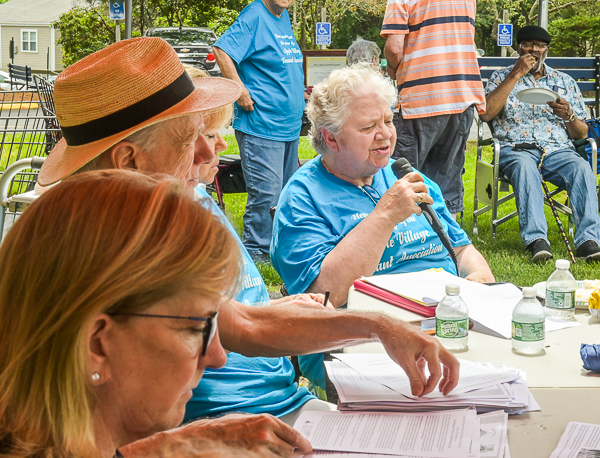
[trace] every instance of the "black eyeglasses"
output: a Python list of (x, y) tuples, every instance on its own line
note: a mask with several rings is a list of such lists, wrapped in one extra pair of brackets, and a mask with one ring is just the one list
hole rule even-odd
[(124, 316), (150, 317), (155, 318), (178, 319), (206, 322), (206, 326), (202, 329), (203, 347), (201, 355), (204, 357), (210, 344), (215, 336), (217, 328), (217, 322), (218, 312), (215, 313), (214, 316), (206, 318), (202, 317), (197, 317), (191, 316), (189, 317), (166, 315), (136, 313), (125, 313), (116, 312), (107, 314), (110, 316), (115, 316), (119, 315)]
[(535, 42), (529, 41), (522, 41), (520, 44), (522, 48), (530, 49), (535, 47), (539, 50), (543, 51), (547, 49), (549, 45), (546, 43)]

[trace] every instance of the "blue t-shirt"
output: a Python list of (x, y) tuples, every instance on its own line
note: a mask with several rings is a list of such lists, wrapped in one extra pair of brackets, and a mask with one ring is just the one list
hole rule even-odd
[[(273, 265), (283, 279), (290, 294), (304, 292), (319, 275), (321, 264), (328, 253), (334, 249), (343, 237), (357, 225), (375, 208), (375, 204), (397, 180), (391, 169), (391, 163), (374, 175), (372, 185), (363, 188), (371, 198), (357, 186), (335, 177), (326, 170), (319, 156), (298, 170), (286, 185), (280, 197), (275, 217), (271, 253)], [(435, 266), (457, 275), (455, 266), (448, 252), (423, 215), (412, 215), (403, 222), (396, 224), (374, 275), (421, 271)], [(425, 184), (434, 202), (433, 206), (453, 246), (457, 247), (470, 244), (467, 234), (461, 229), (447, 209), (440, 189), (435, 183), (424, 176)], [(322, 354), (298, 357), (302, 372), (311, 382), (324, 388), (325, 382)]]
[[(295, 410), (314, 397), (304, 387), (300, 388), (294, 382), (294, 369), (288, 358), (278, 358), (246, 357), (236, 353), (229, 353), (226, 365), (219, 369), (206, 369), (199, 385), (193, 391), (193, 395), (186, 405), (185, 422), (202, 417), (234, 412), (265, 413), (280, 416)], [(265, 306), (269, 304), (268, 291), (260, 274), (230, 223), (213, 200), (200, 186), (195, 191), (196, 198), (221, 220), (236, 238), (242, 254), (244, 265), (244, 273), (243, 290), (234, 298), (239, 302), (250, 305)]]
[(280, 141), (292, 141), (299, 138), (302, 114), (304, 109), (304, 76), (302, 67), (303, 55), (295, 39), (287, 10), (278, 18), (268, 10), (261, 0), (256, 0), (241, 11), (234, 24), (214, 43), (234, 60), (239, 76), (254, 101), (254, 111), (247, 112), (236, 103), (234, 105), (233, 128), (258, 137)]

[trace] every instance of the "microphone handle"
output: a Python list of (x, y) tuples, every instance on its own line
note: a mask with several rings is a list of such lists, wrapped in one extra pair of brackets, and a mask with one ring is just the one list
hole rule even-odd
[(435, 233), (437, 234), (443, 245), (447, 250), (449, 252), (450, 256), (456, 267), (457, 275), (459, 275), (458, 263), (456, 255), (448, 236), (445, 232), (441, 223), (437, 215), (429, 203), (423, 203), (418, 204), (421, 208), (424, 216), (425, 216)]

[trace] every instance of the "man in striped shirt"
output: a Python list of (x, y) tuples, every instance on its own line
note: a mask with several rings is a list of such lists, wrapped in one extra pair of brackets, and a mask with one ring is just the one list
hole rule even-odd
[(485, 98), (475, 52), (474, 37), (475, 0), (388, 0), (387, 7), (381, 34), (387, 40), (384, 50), (390, 77), (398, 83), (399, 101), (394, 111), (394, 124), (397, 130), (396, 147), (392, 158), (404, 157), (414, 166), (438, 184), (442, 190), (448, 209), (455, 215), (464, 209), (462, 175), (464, 165), (466, 144), (473, 119), (475, 105), (480, 113), (485, 111)]

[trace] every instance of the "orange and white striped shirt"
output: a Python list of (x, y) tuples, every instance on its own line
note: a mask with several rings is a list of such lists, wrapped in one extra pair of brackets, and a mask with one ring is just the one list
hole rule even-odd
[(477, 61), (474, 42), (474, 21), (476, 10), (476, 0), (388, 0), (386, 11), (381, 34), (384, 38), (392, 34), (405, 34), (404, 52), (397, 74), (399, 101), (404, 119), (419, 118), (445, 114), (460, 113), (475, 103), (480, 113), (485, 111), (485, 96)]

